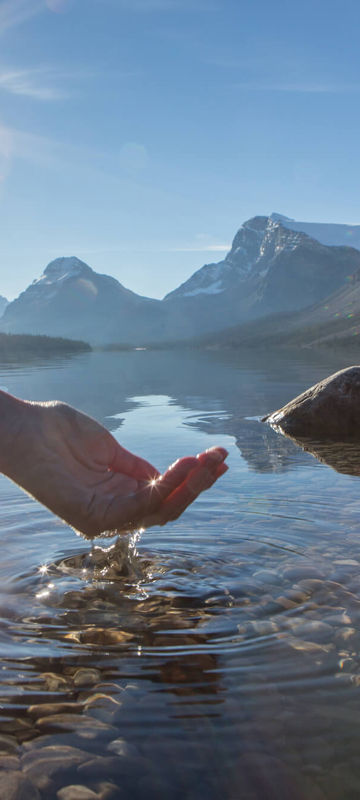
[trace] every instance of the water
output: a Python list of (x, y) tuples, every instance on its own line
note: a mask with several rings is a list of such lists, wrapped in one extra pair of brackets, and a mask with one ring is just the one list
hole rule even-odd
[[(175, 353), (138, 351), (132, 353), (86, 354), (67, 360), (0, 367), (0, 384), (15, 394), (32, 399), (62, 399), (95, 416), (125, 445), (163, 469), (176, 458), (216, 444), (228, 448), (230, 471), (175, 523), (134, 536), (88, 543), (4, 478), (0, 479), (1, 510), (0, 631), (2, 660), (0, 671), (0, 766), (29, 799), (68, 800), (94, 797), (65, 787), (83, 786), (102, 798), (225, 800), (352, 800), (360, 795), (359, 723), (360, 661), (360, 508), (357, 448), (320, 450), (321, 461), (258, 421), (260, 416), (278, 407), (324, 376), (348, 364), (342, 354)], [(1, 783), (4, 798), (10, 796), (9, 784)]]

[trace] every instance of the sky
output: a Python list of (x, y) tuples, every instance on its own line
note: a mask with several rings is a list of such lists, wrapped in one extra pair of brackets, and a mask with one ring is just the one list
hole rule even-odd
[(78, 256), (99, 272), (114, 275), (124, 286), (149, 297), (162, 297), (204, 264), (223, 259), (240, 224), (254, 215), (278, 212), (299, 220), (360, 223), (360, 58), (359, 53), (360, 3), (356, 0), (303, 0), (299, 3), (282, 0), (131, 0), (0, 0), (0, 293), (12, 300), (41, 274), (47, 263), (58, 256)]

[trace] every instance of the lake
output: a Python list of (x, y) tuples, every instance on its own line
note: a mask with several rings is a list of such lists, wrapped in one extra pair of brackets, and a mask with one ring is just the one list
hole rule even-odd
[[(91, 353), (59, 360), (0, 366), (0, 385), (14, 394), (32, 400), (62, 399), (97, 418), (126, 446), (163, 469), (179, 456), (193, 454), (216, 444), (229, 449), (229, 471), (174, 523), (133, 536), (87, 542), (4, 477), (0, 477), (1, 512), (0, 617), (1, 654), (0, 691), (0, 767), (9, 771), (9, 783), (25, 800), (81, 800), (121, 798), (139, 800), (356, 800), (360, 795), (360, 509), (359, 476), (347, 473), (347, 454), (337, 458), (338, 472), (258, 420), (328, 374), (354, 362), (341, 353), (301, 351), (297, 353), (136, 351), (116, 353)], [(356, 472), (357, 453), (351, 452), (352, 473)]]

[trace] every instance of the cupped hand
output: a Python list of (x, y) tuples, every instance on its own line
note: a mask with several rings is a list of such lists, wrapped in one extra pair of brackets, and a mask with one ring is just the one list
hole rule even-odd
[(65, 404), (57, 403), (25, 403), (20, 434), (17, 438), (18, 458), (14, 458), (11, 477), (30, 494), (82, 534), (93, 537), (107, 531), (121, 532), (153, 525), (162, 525), (177, 518), (200, 493), (210, 487), (228, 468), (224, 463), (228, 451), (219, 447), (214, 447), (195, 457), (186, 457), (178, 460), (162, 475), (148, 462), (123, 448), (104, 427), (88, 416)]

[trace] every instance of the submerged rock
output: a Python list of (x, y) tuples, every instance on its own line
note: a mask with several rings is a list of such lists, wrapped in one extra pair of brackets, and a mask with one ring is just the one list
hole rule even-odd
[(281, 408), (263, 417), (262, 421), (266, 421), (286, 434), (297, 439), (303, 439), (307, 437), (315, 439), (329, 439), (334, 441), (351, 440), (360, 440), (360, 366), (351, 366), (331, 375), (308, 389)]

